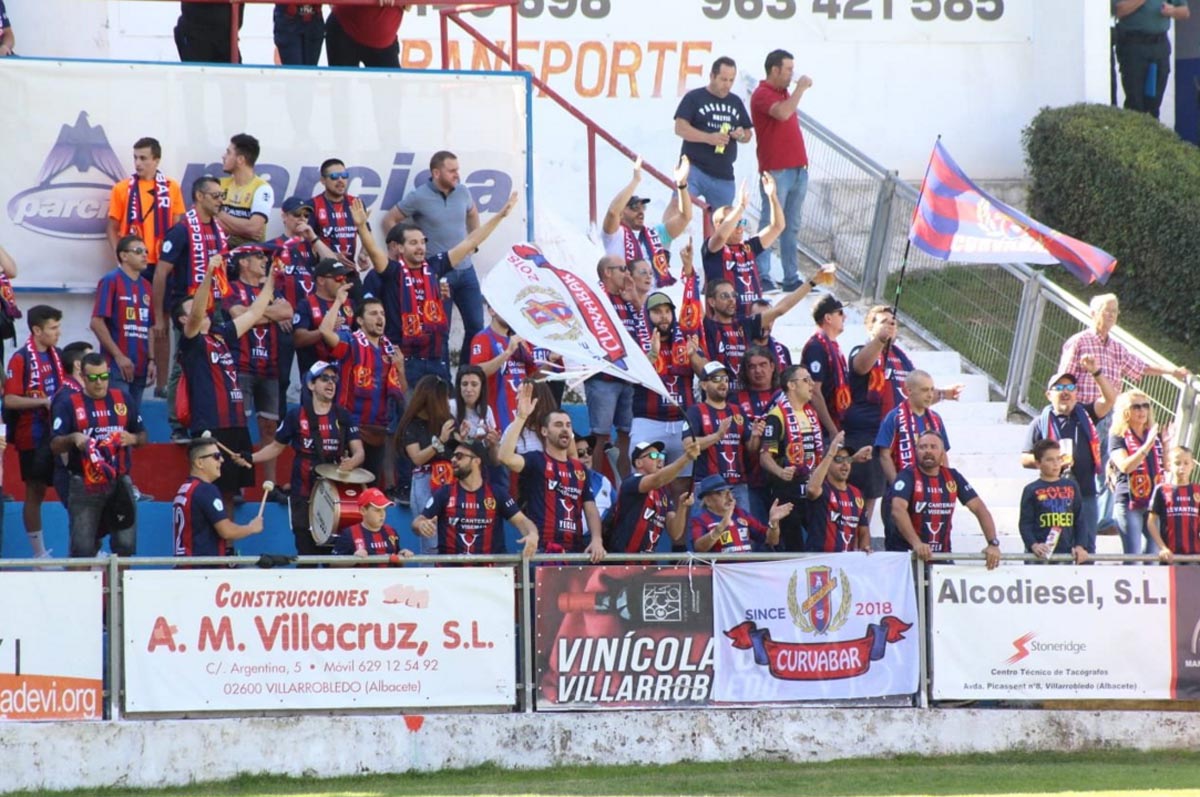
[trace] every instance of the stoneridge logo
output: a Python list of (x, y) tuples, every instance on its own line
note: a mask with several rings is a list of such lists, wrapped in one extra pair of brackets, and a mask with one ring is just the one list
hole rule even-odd
[(1014, 664), (1025, 659), (1033, 653), (1038, 652), (1064, 653), (1070, 655), (1080, 655), (1086, 653), (1088, 647), (1087, 643), (1074, 640), (1054, 641), (1035, 641), (1039, 635), (1035, 632), (1029, 632), (1011, 641), (1011, 643), (1016, 652), (1006, 660), (1004, 664)]
[(16, 224), (39, 234), (68, 239), (101, 239), (105, 237), (108, 198), (114, 182), (124, 179), (120, 162), (108, 141), (102, 126), (89, 124), (87, 111), (80, 111), (74, 126), (63, 125), (41, 168), (36, 185), (13, 196), (7, 204), (8, 217)]

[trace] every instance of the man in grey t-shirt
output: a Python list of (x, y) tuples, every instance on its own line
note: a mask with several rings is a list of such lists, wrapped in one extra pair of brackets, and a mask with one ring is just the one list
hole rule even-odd
[[(385, 235), (398, 223), (409, 219), (418, 225), (427, 238), (427, 252), (449, 252), (480, 225), (479, 213), (467, 188), (460, 185), (459, 163), (455, 154), (444, 150), (435, 153), (430, 160), (431, 179), (411, 190), (385, 217), (383, 226)], [(482, 295), (474, 266), (469, 256), (445, 276), (451, 289), (452, 301), (462, 315), (464, 334), (459, 363), (470, 362), (470, 342), (483, 327)]]

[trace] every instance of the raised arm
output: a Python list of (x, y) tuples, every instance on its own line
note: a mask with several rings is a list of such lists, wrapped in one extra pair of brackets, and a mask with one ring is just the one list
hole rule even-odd
[(479, 247), (495, 230), (499, 225), (511, 212), (517, 203), (519, 194), (514, 190), (501, 210), (485, 223), (481, 224), (477, 229), (473, 231), (461, 242), (453, 247), (447, 254), (451, 266), (456, 266)]
[(639, 155), (634, 164), (632, 178), (613, 198), (605, 213), (602, 223), (603, 232), (610, 235), (616, 233), (620, 226), (622, 212), (632, 197), (641, 180), (642, 174), (642, 159)]

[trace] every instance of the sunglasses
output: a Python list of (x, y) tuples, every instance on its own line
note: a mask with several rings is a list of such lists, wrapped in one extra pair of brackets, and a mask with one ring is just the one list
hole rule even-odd
[(608, 266), (607, 269), (612, 270), (624, 272), (628, 272), (629, 270), (628, 266)]
[(347, 171), (334, 172), (330, 172), (325, 175), (326, 178), (335, 180), (344, 179), (350, 179), (350, 173), (347, 169)]
[(578, 457), (590, 457), (591, 453), (589, 449), (585, 448), (577, 448), (576, 452)]
[(720, 299), (729, 299), (736, 298), (736, 294), (732, 292), (720, 292), (715, 294), (715, 298)]
[(322, 374), (317, 377), (316, 381), (326, 382), (331, 383), (338, 383), (338, 376), (331, 374)]
[(202, 192), (202, 195), (208, 197), (212, 199), (224, 199), (225, 195), (225, 191), (214, 191), (210, 192)]
[(104, 373), (84, 374), (85, 378), (90, 382), (94, 383), (109, 380), (110, 376), (110, 372), (102, 372)]
[(1131, 410), (1150, 410), (1151, 404), (1149, 403), (1136, 403), (1131, 405)]
[(1050, 391), (1055, 392), (1075, 392), (1078, 386), (1074, 383), (1070, 383), (1068, 384), (1061, 384), (1055, 385), (1050, 388)]
[(652, 460), (656, 461), (661, 459), (665, 459), (665, 455), (663, 453), (656, 450), (652, 450), (642, 456), (647, 457)]
[(477, 458), (473, 454), (458, 452), (456, 452), (451, 455), (451, 460), (454, 461), (467, 460)]
[(129, 248), (131, 249), (122, 250), (126, 253), (131, 253), (137, 255), (145, 254), (149, 251), (145, 248)]
[(204, 459), (211, 458), (215, 460), (220, 461), (224, 459), (224, 455), (220, 451), (202, 455), (197, 459)]
[(749, 224), (748, 220), (742, 219), (737, 222), (737, 228), (743, 229), (748, 228)]
[(848, 455), (834, 455), (833, 461), (838, 464), (844, 464), (851, 461), (852, 457)]

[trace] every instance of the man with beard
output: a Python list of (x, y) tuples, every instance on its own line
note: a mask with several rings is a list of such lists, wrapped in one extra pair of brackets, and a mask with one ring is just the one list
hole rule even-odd
[[(817, 415), (811, 404), (815, 388), (812, 378), (803, 366), (796, 365), (786, 369), (781, 376), (781, 394), (767, 415), (760, 456), (760, 463), (767, 474), (772, 496), (779, 501), (800, 505), (805, 498), (810, 475), (825, 451)], [(782, 530), (782, 543), (787, 551), (803, 551), (803, 512), (789, 516)]]
[(851, 402), (848, 367), (845, 356), (841, 352), (837, 339), (843, 331), (845, 322), (844, 304), (830, 294), (826, 294), (814, 305), (813, 316), (818, 328), (806, 343), (802, 351), (801, 360), (813, 378), (816, 389), (812, 401), (828, 440), (841, 428), (842, 419)]
[(315, 466), (322, 464), (337, 464), (339, 470), (349, 472), (363, 463), (364, 451), (358, 428), (347, 409), (334, 403), (338, 385), (338, 369), (333, 364), (323, 361), (315, 363), (305, 375), (308, 392), (300, 405), (289, 410), (274, 435), (274, 439), (254, 454), (252, 460), (255, 464), (276, 459), (289, 445), (293, 450), (290, 497), (290, 518), (298, 555), (316, 555), (329, 552), (329, 547), (319, 548), (311, 536), (309, 506), (316, 479)]
[(768, 224), (747, 240), (746, 233), (749, 222), (743, 218), (748, 202), (748, 193), (744, 188), (736, 204), (718, 209), (713, 214), (714, 231), (706, 242), (703, 255), (703, 263), (706, 281), (726, 280), (735, 286), (737, 302), (737, 316), (749, 315), (752, 304), (763, 296), (756, 258), (771, 246), (784, 230), (784, 219), (776, 194), (774, 179), (768, 173), (761, 176), (763, 194), (769, 198), (770, 205), (763, 209)]
[[(746, 388), (733, 394), (732, 400), (742, 408), (752, 426), (760, 421), (765, 423), (766, 418), (779, 397), (779, 373), (785, 369), (780, 368), (768, 349), (760, 345), (751, 345), (747, 350), (743, 363), (742, 381)], [(765, 517), (770, 502), (768, 478), (757, 453), (745, 457), (745, 471), (748, 488), (751, 515), (755, 517)]]
[(690, 495), (682, 497), (675, 510), (668, 487), (700, 454), (699, 445), (695, 438), (689, 438), (680, 457), (666, 466), (665, 444), (660, 441), (638, 443), (630, 454), (634, 471), (622, 484), (617, 498), (613, 531), (607, 548), (620, 553), (638, 553), (654, 551), (663, 532), (667, 532), (673, 544), (683, 543), (689, 506), (693, 505)]
[[(775, 362), (776, 369), (779, 373), (793, 364), (791, 353), (788, 347), (772, 336), (773, 324), (764, 324), (761, 329), (761, 337), (753, 339), (752, 344), (766, 348)], [(771, 307), (772, 303), (766, 299), (758, 299), (752, 303), (749, 310), (749, 314), (760, 314)]]
[[(667, 458), (674, 462), (682, 458), (684, 451), (682, 440), (687, 426), (686, 412), (695, 402), (692, 387), (694, 375), (703, 369), (705, 359), (696, 351), (696, 337), (685, 337), (676, 320), (674, 304), (666, 293), (656, 292), (647, 299), (646, 310), (651, 326), (649, 357), (670, 395), (668, 399), (640, 384), (634, 385), (632, 402), (633, 418), (630, 435), (632, 439), (661, 441)], [(674, 487), (676, 497), (682, 493), (691, 477), (690, 462), (684, 464), (678, 475), (681, 482)]]
[(488, 459), (488, 450), (484, 441), (459, 439), (454, 446), (451, 458), (454, 480), (436, 490), (412, 522), (412, 530), (424, 538), (437, 537), (437, 553), (443, 555), (498, 554), (506, 553), (504, 521), (509, 521), (520, 531), (523, 556), (530, 557), (536, 553), (539, 539), (538, 530), (532, 521), (522, 513), (503, 486), (491, 482), (484, 476), (484, 467)]
[(326, 345), (334, 354), (340, 370), (339, 404), (347, 408), (363, 436), (365, 455), (365, 467), (375, 475), (377, 484), (381, 482), (385, 464), (386, 430), (392, 419), (398, 417), (407, 386), (404, 375), (404, 356), (384, 335), (386, 320), (382, 299), (366, 297), (356, 310), (357, 330), (334, 332), (334, 314), (349, 292), (349, 285), (342, 285), (333, 306), (334, 312), (329, 313), (319, 329)]
[(989, 570), (997, 567), (1002, 557), (992, 516), (982, 500), (960, 472), (943, 465), (945, 452), (942, 437), (931, 429), (922, 432), (917, 442), (917, 463), (901, 470), (892, 486), (890, 506), (893, 523), (884, 542), (888, 551), (914, 551), (921, 561), (929, 563), (932, 553), (952, 553), (951, 525), (956, 499), (968, 508), (977, 518), (985, 539), (986, 566)]
[(746, 512), (750, 512), (749, 494), (745, 476), (744, 460), (747, 452), (757, 455), (764, 427), (762, 423), (755, 425), (748, 422), (741, 408), (728, 402), (730, 375), (728, 368), (720, 362), (712, 361), (705, 365), (700, 375), (704, 401), (690, 407), (687, 412), (687, 434), (698, 440), (700, 449), (705, 454), (692, 465), (692, 482), (697, 485), (708, 476), (719, 475), (733, 492), (739, 507)]
[[(812, 290), (813, 281), (806, 282), (793, 292), (786, 294), (773, 306), (758, 314), (738, 317), (737, 292), (730, 281), (721, 279), (709, 281), (705, 287), (706, 307), (707, 315), (703, 321), (707, 359), (720, 361), (726, 364), (736, 380), (746, 349), (751, 342), (764, 337), (763, 330), (793, 308)], [(832, 263), (822, 267), (821, 274), (832, 275), (837, 269)], [(743, 386), (739, 379), (734, 385), (734, 390), (740, 390)]]
[(805, 525), (807, 551), (819, 553), (829, 553), (871, 550), (871, 541), (862, 493), (848, 482), (854, 451), (844, 444), (845, 436), (840, 430), (831, 442), (829, 450), (811, 475), (806, 488), (807, 506)]
[(358, 235), (355, 221), (351, 212), (351, 206), (356, 198), (346, 192), (351, 174), (339, 158), (329, 158), (322, 163), (320, 168), (321, 182), (325, 190), (311, 200), (313, 209), (312, 226), (315, 233), (328, 247), (336, 252), (336, 257), (347, 265), (353, 264), (357, 253)]
[(690, 163), (684, 156), (674, 172), (676, 195), (664, 213), (662, 223), (649, 226), (645, 225), (645, 209), (650, 199), (634, 195), (642, 176), (642, 162), (640, 158), (635, 162), (632, 179), (612, 200), (602, 222), (602, 241), (606, 254), (623, 258), (628, 266), (638, 260), (644, 260), (652, 266), (655, 288), (673, 285), (677, 280), (669, 272), (670, 244), (687, 228), (692, 216), (692, 206), (687, 184)]
[[(516, 447), (526, 422), (536, 407), (532, 383), (525, 383), (519, 392), (517, 414), (503, 435), (497, 455), (498, 462), (520, 476), (520, 493), (525, 503), (525, 511), (539, 531), (540, 551), (574, 553), (586, 550), (594, 564), (605, 558), (605, 551), (601, 537), (601, 522), (583, 463), (569, 455), (573, 439), (570, 416), (559, 409), (546, 414), (539, 432), (545, 450), (516, 454)], [(588, 534), (591, 540), (585, 547), (584, 538)]]
[(274, 206), (274, 190), (267, 180), (253, 171), (260, 153), (260, 146), (257, 138), (245, 133), (233, 135), (222, 158), (222, 170), (227, 175), (219, 181), (223, 192), (222, 208), (216, 215), (218, 222), (230, 237), (230, 246), (236, 246), (253, 241), (263, 241), (270, 212)]

